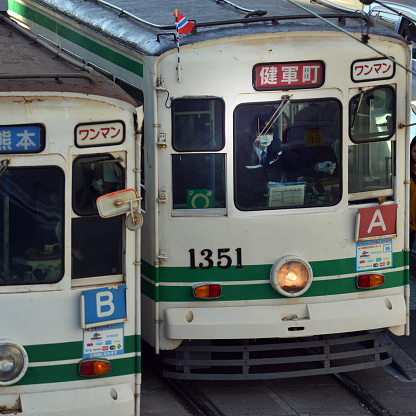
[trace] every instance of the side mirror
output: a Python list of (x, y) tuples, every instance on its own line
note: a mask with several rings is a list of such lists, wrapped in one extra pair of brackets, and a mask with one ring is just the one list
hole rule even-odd
[(99, 213), (102, 218), (108, 218), (120, 215), (127, 214), (126, 225), (129, 230), (136, 230), (142, 226), (143, 220), (142, 215), (138, 212), (140, 199), (135, 189), (126, 189), (123, 190), (104, 195), (100, 197), (96, 201)]

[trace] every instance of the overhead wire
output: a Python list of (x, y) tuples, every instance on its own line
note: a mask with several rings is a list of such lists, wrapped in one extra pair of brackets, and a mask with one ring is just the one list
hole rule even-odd
[(335, 24), (323, 17), (317, 14), (311, 10), (299, 4), (292, 0), (285, 0), (312, 15), (329, 25), (342, 32), (348, 36), (352, 38), (361, 44), (371, 49), (380, 55), (396, 64), (398, 66), (402, 68), (406, 71), (416, 76), (416, 72), (399, 63), (393, 58), (383, 53), (367, 43), (363, 43), (361, 40), (356, 37), (351, 33), (341, 28)]

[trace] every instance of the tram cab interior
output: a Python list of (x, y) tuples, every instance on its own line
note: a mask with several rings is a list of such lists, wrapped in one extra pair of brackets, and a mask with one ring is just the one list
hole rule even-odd
[[(283, 112), (278, 110), (283, 102), (247, 103), (239, 105), (235, 110), (234, 164), (235, 198), (237, 207), (242, 210), (258, 210), (302, 206), (335, 205), (340, 199), (342, 162), (341, 145), (342, 123), (340, 102), (335, 99), (314, 99), (299, 101), (289, 101)], [(178, 153), (172, 155), (173, 199), (174, 215), (185, 210), (189, 216), (196, 209), (210, 209), (218, 215), (225, 211), (225, 154), (220, 152), (224, 145), (224, 104), (220, 98), (203, 99), (177, 99), (173, 105), (173, 146)], [(394, 142), (389, 141), (394, 132), (395, 118), (395, 92), (391, 87), (383, 86), (360, 92), (350, 100), (349, 130), (351, 139), (355, 144), (348, 147), (349, 192), (353, 199), (359, 199), (362, 193), (377, 191), (377, 195), (391, 197), (394, 148)], [(266, 167), (261, 167), (260, 152), (252, 157), (255, 144), (263, 136), (268, 138)]]
[[(340, 197), (340, 148), (341, 126), (340, 103), (336, 100), (292, 101), (283, 113), (278, 114), (279, 102), (256, 103), (240, 105), (235, 111), (235, 164), (236, 202), (239, 209), (266, 209), (286, 206), (312, 205), (324, 203), (336, 203)], [(219, 152), (224, 146), (224, 103), (218, 98), (210, 99), (181, 99), (173, 103), (173, 147), (182, 153), (172, 155), (173, 177), (173, 211), (187, 210), (187, 215), (192, 215), (189, 211), (197, 209), (214, 209), (218, 215), (225, 209), (225, 154)], [(255, 134), (258, 139), (261, 132), (254, 132), (258, 123), (267, 126), (267, 135), (271, 141), (268, 147), (267, 169), (260, 168), (259, 160), (249, 158), (253, 151), (253, 140)], [(319, 162), (330, 162), (330, 171), (321, 174), (314, 169)], [(299, 199), (293, 196), (282, 201), (283, 189), (295, 195), (301, 190), (303, 196)], [(273, 193), (274, 199), (268, 196)]]
[(2, 256), (1, 254), (0, 284), (4, 284), (28, 282), (57, 282), (61, 277), (63, 256), (62, 251), (64, 200), (64, 177), (62, 171), (55, 167), (42, 167), (38, 168), (14, 168), (4, 169), (0, 178), (0, 215), (3, 231), (0, 237)]
[[(1, 257), (0, 284), (53, 283), (61, 280), (63, 271), (64, 218), (64, 174), (58, 167), (22, 168), (4, 167), (0, 177), (0, 215), (3, 231), (0, 236)], [(104, 219), (99, 216), (96, 203), (98, 197), (124, 188), (125, 178), (124, 169), (117, 160), (107, 154), (96, 155), (80, 156), (75, 159), (73, 166), (73, 208), (77, 215), (72, 221), (72, 245), (71, 250), (72, 278), (77, 279), (97, 275), (106, 276), (122, 274), (122, 217)], [(108, 234), (114, 237), (108, 240)]]

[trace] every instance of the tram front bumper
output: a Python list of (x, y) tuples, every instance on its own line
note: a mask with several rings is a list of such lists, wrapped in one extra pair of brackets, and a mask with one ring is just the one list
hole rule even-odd
[(404, 327), (406, 323), (406, 306), (403, 294), (378, 297), (318, 303), (300, 303), (288, 305), (268, 306), (213, 307), (167, 308), (164, 313), (164, 330), (166, 338), (179, 340), (188, 339), (223, 339), (284, 338), (343, 333), (389, 327), (397, 335), (404, 335)]
[[(20, 394), (20, 410), (16, 413), (20, 415), (41, 416), (112, 416), (117, 415), (130, 416), (134, 416), (134, 393), (130, 384), (109, 385), (98, 387), (56, 391)], [(12, 410), (9, 413), (14, 414)]]

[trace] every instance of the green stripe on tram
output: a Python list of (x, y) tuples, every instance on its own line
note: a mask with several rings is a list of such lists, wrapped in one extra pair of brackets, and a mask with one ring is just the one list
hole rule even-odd
[[(29, 367), (24, 377), (16, 385), (42, 384), (86, 380), (86, 378), (79, 375), (78, 367), (79, 363), (73, 363), (69, 364), (53, 364), (49, 366)], [(110, 373), (101, 376), (98, 378), (106, 378), (133, 374), (136, 372), (141, 373), (141, 367), (140, 360), (137, 360), (137, 357), (128, 357), (114, 360), (111, 361), (111, 369)]]
[(49, 18), (43, 14), (27, 6), (21, 4), (14, 0), (9, 0), (9, 10), (24, 18), (37, 24), (51, 31), (61, 37), (71, 42), (76, 44), (85, 49), (116, 65), (129, 71), (133, 74), (143, 77), (143, 65), (140, 63), (108, 48), (69, 28)]
[[(268, 282), (272, 265), (245, 266), (239, 269), (231, 267), (225, 270), (217, 267), (205, 270), (182, 267), (160, 267), (158, 271), (160, 280), (159, 294), (157, 300), (155, 285), (156, 268), (142, 259), (142, 273), (148, 279), (142, 279), (142, 291), (144, 295), (157, 301), (175, 302), (194, 301), (204, 302), (206, 300), (198, 300), (193, 297), (190, 285), (180, 287), (179, 283), (213, 282), (236, 282), (231, 285), (223, 284), (221, 301), (231, 301), (273, 299), (285, 297), (275, 291)], [(316, 262), (310, 262), (315, 277), (340, 276), (340, 278), (331, 278), (327, 280), (315, 280), (303, 297), (328, 296), (358, 292), (356, 284), (356, 258)], [(383, 289), (403, 286), (409, 280), (405, 269), (391, 271), (387, 268), (375, 270), (386, 275), (386, 282), (382, 287)], [(399, 252), (393, 254), (393, 268), (400, 269), (407, 265), (406, 253)], [(350, 273), (351, 277), (341, 277)], [(256, 279), (263, 282), (256, 283)], [(368, 290), (379, 290), (376, 288)]]
[[(56, 363), (68, 360), (82, 360), (83, 343), (80, 341), (72, 342), (43, 345), (34, 345), (24, 346), (28, 354), (29, 363), (33, 363), (50, 362), (50, 365), (29, 367), (24, 377), (16, 385), (38, 384), (86, 380), (78, 374), (78, 362), (66, 364), (64, 363)], [(111, 372), (100, 377), (112, 377), (137, 373), (141, 373), (141, 355), (137, 355), (131, 357), (111, 359)], [(141, 335), (125, 336), (124, 345), (124, 353), (140, 353), (141, 349)]]
[[(222, 285), (222, 295), (220, 301), (266, 300), (286, 297), (276, 292), (268, 282), (261, 284)], [(315, 281), (308, 290), (302, 297), (331, 296), (358, 292), (355, 275), (353, 277)], [(206, 302), (206, 300), (198, 300), (193, 297), (191, 288), (188, 286), (160, 286), (160, 301), (173, 302), (182, 302), (186, 301), (193, 302)], [(386, 283), (380, 289), (404, 286), (405, 282), (405, 275), (403, 271), (398, 271), (386, 274)], [(377, 290), (377, 288), (365, 290)]]

